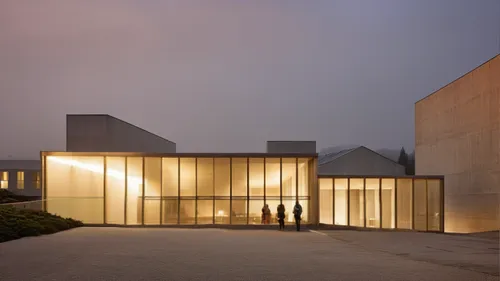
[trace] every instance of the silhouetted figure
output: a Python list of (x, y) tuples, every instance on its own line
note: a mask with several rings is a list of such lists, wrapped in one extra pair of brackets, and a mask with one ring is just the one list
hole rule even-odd
[(270, 224), (271, 212), (269, 208), (268, 204), (265, 204), (263, 208), (262, 209), (262, 224)]
[(302, 211), (302, 207), (297, 200), (296, 203), (294, 207), (293, 212), (296, 224), (296, 227), (297, 231), (300, 231), (300, 224)]
[(279, 224), (279, 228), (280, 230), (284, 230), (285, 226), (284, 222), (285, 220), (285, 206), (283, 204), (279, 204), (277, 208), (277, 217)]

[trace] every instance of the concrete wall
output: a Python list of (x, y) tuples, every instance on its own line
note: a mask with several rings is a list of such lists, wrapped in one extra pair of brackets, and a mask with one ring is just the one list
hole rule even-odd
[(306, 153), (310, 154), (312, 153), (316, 153), (316, 141), (267, 141), (267, 153)]
[(67, 115), (67, 139), (66, 150), (72, 152), (134, 152), (157, 153), (171, 153), (176, 152), (176, 144), (172, 142), (126, 122), (108, 115)]
[(405, 175), (405, 167), (371, 150), (364, 147), (360, 147), (352, 151), (329, 162), (323, 164), (319, 166), (318, 171), (319, 175), (371, 175), (400, 176)]
[(499, 229), (500, 221), (499, 213), (500, 177), (500, 56), (497, 56), (481, 66), (415, 104), (416, 166), (416, 173), (430, 175), (445, 175), (445, 232), (478, 232)]
[[(41, 162), (38, 160), (0, 160), (0, 180), (2, 172), (8, 172), (8, 186), (7, 190), (18, 195), (31, 196), (41, 196), (41, 175), (39, 175), (40, 182), (35, 180), (37, 179), (36, 173), (40, 173), (41, 167)], [(18, 172), (24, 172), (24, 182), (22, 190), (18, 186)]]

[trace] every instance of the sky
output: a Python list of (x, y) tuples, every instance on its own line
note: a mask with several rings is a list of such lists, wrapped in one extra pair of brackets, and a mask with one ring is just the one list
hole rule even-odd
[(178, 152), (265, 152), (266, 140), (317, 140), (317, 149), (346, 144), (364, 145), (373, 148), (414, 148), (414, 103), (496, 55), (500, 50), (500, 1), (496, 0), (345, 0), (272, 1), (202, 0), (197, 1), (123, 0), (54, 1), (1, 0), (0, 8), (0, 159), (37, 159), (40, 150), (65, 150), (65, 114), (109, 114), (176, 142)]

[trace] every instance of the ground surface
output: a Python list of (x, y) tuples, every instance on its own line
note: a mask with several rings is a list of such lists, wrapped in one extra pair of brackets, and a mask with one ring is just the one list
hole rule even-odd
[[(218, 280), (399, 280), (454, 280), (498, 280), (498, 244), (496, 240), (446, 235), (410, 233), (370, 232), (342, 231), (306, 232), (263, 230), (175, 229), (80, 228), (51, 235), (17, 240), (0, 244), (0, 280)], [(460, 264), (448, 264), (440, 260), (461, 260)], [(479, 268), (469, 265), (486, 264)], [(449, 248), (455, 249), (451, 255)]]

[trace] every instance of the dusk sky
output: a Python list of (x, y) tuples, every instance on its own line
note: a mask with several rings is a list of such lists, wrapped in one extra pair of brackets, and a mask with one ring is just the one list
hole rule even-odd
[(407, 147), (414, 150), (414, 103), (499, 53), (500, 49), (500, 0), (446, 0), (284, 1), (208, 1), (113, 0), (71, 1), (42, 1), (0, 0), (0, 159), (37, 159), (40, 150), (65, 150), (65, 114), (70, 113), (107, 113), (176, 142), (178, 152), (265, 152), (265, 140), (316, 140), (318, 149), (345, 144), (361, 144), (374, 149)]

